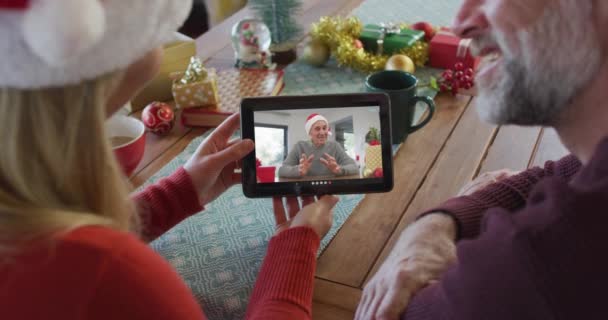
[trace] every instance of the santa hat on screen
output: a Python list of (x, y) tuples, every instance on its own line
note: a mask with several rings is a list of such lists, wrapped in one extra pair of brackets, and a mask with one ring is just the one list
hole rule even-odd
[(329, 128), (329, 123), (327, 119), (321, 115), (316, 113), (313, 113), (308, 116), (305, 123), (305, 130), (307, 135), (309, 134), (312, 127), (317, 121), (324, 121), (327, 123), (328, 127), (328, 135), (332, 134), (330, 126)]
[(190, 11), (193, 0), (0, 0), (0, 87), (8, 87), (22, 89), (30, 89), (75, 84), (126, 67), (145, 55), (149, 51), (173, 39), (177, 30), (183, 23)]

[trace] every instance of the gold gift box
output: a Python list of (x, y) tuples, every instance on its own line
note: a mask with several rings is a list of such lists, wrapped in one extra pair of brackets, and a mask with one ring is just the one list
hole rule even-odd
[(365, 168), (369, 170), (375, 170), (378, 168), (382, 168), (382, 150), (381, 145), (377, 145), (373, 146), (367, 146), (365, 153)]
[(184, 73), (180, 72), (171, 73), (170, 76), (173, 80), (172, 90), (175, 103), (178, 108), (206, 107), (217, 108), (219, 101), (217, 82), (217, 76), (214, 69), (207, 69), (207, 75), (204, 80), (191, 83), (183, 84), (179, 82)]
[(142, 109), (151, 102), (156, 101), (168, 101), (172, 100), (172, 80), (169, 76), (172, 72), (184, 70), (188, 67), (191, 57), (196, 55), (196, 45), (194, 41), (190, 40), (178, 40), (164, 46), (164, 53), (159, 72), (154, 79), (150, 81), (146, 87), (139, 92), (135, 98), (131, 101), (132, 111), (136, 111)]

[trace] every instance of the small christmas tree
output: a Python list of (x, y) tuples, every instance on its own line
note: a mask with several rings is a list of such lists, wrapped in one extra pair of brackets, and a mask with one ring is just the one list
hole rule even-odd
[(368, 132), (365, 137), (365, 142), (371, 145), (378, 145), (380, 141), (380, 135), (378, 129), (374, 127), (370, 127), (369, 131)]
[(301, 33), (301, 28), (296, 21), (295, 16), (300, 10), (302, 6), (301, 0), (249, 0), (248, 4), (253, 11), (257, 14), (258, 18), (262, 19), (271, 31), (272, 44), (271, 49), (288, 45), (295, 45), (297, 38)]

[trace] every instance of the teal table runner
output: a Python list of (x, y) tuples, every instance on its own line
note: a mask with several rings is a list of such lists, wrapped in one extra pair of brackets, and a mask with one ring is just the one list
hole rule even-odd
[[(244, 197), (241, 186), (234, 186), (212, 203), (207, 205), (206, 210), (187, 219), (152, 243), (152, 248), (168, 260), (182, 277), (200, 303), (209, 319), (242, 319), (269, 240), (274, 233), (274, 219), (270, 199), (249, 199)], [(426, 21), (438, 25), (449, 25), (460, 1), (454, 0), (367, 0), (352, 13), (365, 23)], [(333, 60), (325, 68), (316, 68), (298, 62), (285, 69), (285, 87), (281, 95), (297, 95), (331, 93), (363, 92), (365, 74), (337, 67)], [(335, 209), (334, 224), (330, 232), (322, 241), (321, 251), (327, 245), (363, 197), (363, 195), (344, 195)], [(185, 163), (208, 134), (194, 139), (185, 150), (145, 183), (144, 187), (170, 174)], [(437, 70), (420, 67), (415, 74), (424, 81)], [(419, 108), (414, 119), (419, 119), (424, 109)], [(433, 95), (432, 92), (421, 90), (419, 94)]]

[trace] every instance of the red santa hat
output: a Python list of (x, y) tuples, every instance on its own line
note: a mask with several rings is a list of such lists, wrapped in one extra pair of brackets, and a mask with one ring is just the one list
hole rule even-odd
[(307, 135), (309, 134), (312, 127), (317, 121), (325, 121), (328, 126), (328, 135), (332, 135), (330, 126), (329, 128), (329, 123), (327, 119), (321, 115), (316, 113), (313, 113), (308, 116), (305, 123), (305, 130)]
[(189, 13), (193, 0), (0, 0), (0, 76), (0, 87), (8, 87), (22, 89), (30, 89), (75, 84), (126, 67), (145, 55), (149, 51), (175, 38), (175, 32), (182, 24)]

